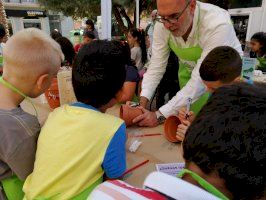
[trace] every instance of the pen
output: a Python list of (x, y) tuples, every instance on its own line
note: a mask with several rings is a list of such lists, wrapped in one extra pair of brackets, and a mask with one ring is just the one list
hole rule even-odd
[(190, 98), (187, 99), (186, 112), (186, 119), (190, 118), (189, 117), (189, 113), (192, 101), (192, 99)]

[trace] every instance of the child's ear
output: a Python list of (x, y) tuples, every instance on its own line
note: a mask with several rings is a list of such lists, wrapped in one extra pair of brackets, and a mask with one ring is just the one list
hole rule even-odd
[(240, 82), (241, 81), (241, 77), (239, 76), (235, 78), (233, 82)]
[(50, 79), (49, 74), (44, 74), (42, 75), (38, 78), (38, 79), (36, 83), (39, 90), (47, 90), (45, 89), (49, 88), (51, 80)]

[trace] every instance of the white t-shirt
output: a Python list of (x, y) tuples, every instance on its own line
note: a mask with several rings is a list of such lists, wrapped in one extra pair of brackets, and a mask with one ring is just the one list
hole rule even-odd
[[(192, 73), (191, 78), (185, 86), (165, 105), (158, 110), (166, 117), (177, 114), (179, 109), (186, 105), (187, 98), (192, 98), (194, 103), (206, 90), (206, 89), (199, 75), (199, 69), (203, 60), (213, 48), (220, 46), (229, 46), (235, 48), (241, 55), (243, 54), (239, 40), (238, 40), (228, 12), (214, 5), (203, 3), (197, 1), (197, 4), (194, 16), (192, 29), (188, 38), (185, 42), (182, 37), (176, 37), (172, 35), (170, 31), (166, 29), (162, 23), (156, 23), (154, 30), (151, 61), (148, 69), (144, 76), (141, 95), (151, 100), (151, 98), (165, 72), (168, 60), (170, 49), (168, 44), (170, 37), (177, 47), (187, 48), (199, 45), (203, 51), (199, 60), (196, 62), (191, 63), (191, 67)], [(200, 11), (199, 28), (197, 27), (199, 13)]]
[(131, 48), (131, 59), (135, 61), (136, 66), (138, 70), (138, 71), (142, 69), (143, 68), (142, 57), (142, 51), (140, 47), (135, 47)]

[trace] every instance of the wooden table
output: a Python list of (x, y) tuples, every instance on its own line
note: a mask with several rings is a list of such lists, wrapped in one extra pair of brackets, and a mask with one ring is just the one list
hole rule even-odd
[[(128, 137), (127, 146), (127, 168), (130, 169), (144, 161), (149, 160), (149, 162), (142, 166), (136, 169), (124, 177), (124, 181), (134, 186), (142, 187), (144, 181), (148, 174), (156, 170), (156, 164), (167, 163), (183, 162), (181, 145), (171, 143), (166, 140), (163, 135), (164, 131), (163, 130), (163, 124), (155, 128), (149, 128), (133, 127), (127, 128)], [(33, 100), (38, 113), (38, 118), (42, 126), (51, 111), (47, 103), (41, 103), (41, 97)], [(133, 140), (137, 139), (142, 142), (142, 143), (138, 150), (134, 153), (129, 152), (129, 147)], [(30, 103), (25, 100), (22, 104), (22, 108), (26, 111), (32, 114), (36, 114), (34, 110)], [(107, 113), (117, 116), (119, 115), (119, 106), (117, 105), (112, 108), (108, 109)], [(132, 137), (135, 136), (145, 134), (156, 134), (158, 133), (163, 134), (161, 135), (142, 137)]]

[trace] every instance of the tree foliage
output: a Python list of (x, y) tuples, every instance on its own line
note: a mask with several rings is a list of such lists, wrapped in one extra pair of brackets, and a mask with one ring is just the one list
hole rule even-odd
[[(62, 12), (66, 16), (70, 16), (74, 18), (74, 19), (79, 18), (85, 18), (85, 17), (89, 18), (96, 19), (96, 17), (100, 15), (101, 10), (100, 5), (101, 7), (101, 0), (39, 0), (39, 3), (45, 7), (48, 10), (59, 12)], [(123, 27), (128, 28), (135, 25), (135, 20), (131, 21), (129, 16), (134, 16), (135, 6), (135, 0), (113, 0), (113, 12), (115, 16), (121, 27), (123, 26), (122, 22), (122, 18), (124, 18), (128, 21), (129, 27)], [(148, 13), (154, 8), (156, 4), (156, 0), (140, 0), (140, 13)]]
[(66, 16), (70, 16), (74, 18), (74, 19), (78, 18), (82, 18), (86, 17), (94, 19), (99, 15), (101, 10), (100, 6), (101, 4), (100, 0), (38, 0), (40, 4), (46, 8), (48, 10), (59, 12), (61, 12)]

